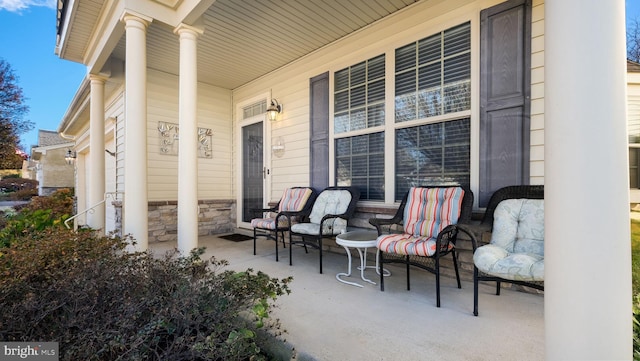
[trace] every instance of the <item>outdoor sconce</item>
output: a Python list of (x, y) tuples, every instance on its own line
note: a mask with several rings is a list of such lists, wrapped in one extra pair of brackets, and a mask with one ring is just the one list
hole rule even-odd
[(266, 112), (268, 120), (272, 121), (276, 121), (277, 119), (277, 115), (282, 112), (282, 105), (278, 103), (277, 99), (272, 99), (271, 102), (270, 106), (267, 108)]
[(65, 160), (67, 163), (67, 164), (71, 165), (75, 162), (76, 158), (76, 152), (71, 150), (72, 149), (68, 149), (65, 156)]

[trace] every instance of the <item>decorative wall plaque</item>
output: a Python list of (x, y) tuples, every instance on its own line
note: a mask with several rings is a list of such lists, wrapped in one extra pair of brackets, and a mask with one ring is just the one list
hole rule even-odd
[[(160, 153), (170, 155), (178, 155), (179, 143), (179, 127), (177, 123), (163, 122), (158, 122)], [(199, 127), (197, 132), (198, 150), (198, 158), (212, 158), (212, 129), (208, 128), (201, 128)]]

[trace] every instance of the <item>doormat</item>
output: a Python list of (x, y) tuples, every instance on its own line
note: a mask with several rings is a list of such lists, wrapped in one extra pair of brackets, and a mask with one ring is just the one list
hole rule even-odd
[(235, 233), (229, 235), (219, 236), (219, 238), (220, 238), (231, 241), (238, 242), (246, 241), (252, 239), (253, 239), (253, 237), (242, 234)]

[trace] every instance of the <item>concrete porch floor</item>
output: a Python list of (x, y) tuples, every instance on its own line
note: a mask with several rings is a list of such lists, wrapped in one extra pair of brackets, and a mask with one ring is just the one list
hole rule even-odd
[[(289, 249), (280, 249), (280, 262), (275, 262), (274, 242), (259, 237), (257, 255), (252, 254), (252, 240), (240, 242), (229, 241), (213, 236), (199, 237), (199, 246), (206, 247), (205, 259), (211, 256), (229, 261), (229, 269), (241, 271), (250, 268), (263, 271), (272, 277), (282, 278), (292, 276), (291, 294), (278, 298), (272, 316), (281, 320), (287, 343), (296, 349), (296, 360), (537, 360), (544, 359), (544, 321), (543, 296), (503, 289), (500, 296), (495, 296), (495, 283), (480, 284), (479, 317), (473, 317), (473, 283), (463, 280), (462, 289), (457, 289), (455, 278), (441, 277), (441, 309), (435, 306), (435, 276), (418, 268), (411, 268), (411, 291), (406, 291), (406, 274), (404, 268), (393, 264), (388, 267), (392, 275), (385, 279), (385, 291), (381, 293), (379, 286), (362, 282), (356, 266), (360, 264), (357, 252), (353, 252), (352, 276), (348, 280), (364, 284), (362, 288), (337, 282), (335, 275), (340, 272), (346, 272), (348, 259), (344, 253), (324, 252), (323, 274), (319, 274), (317, 250), (310, 249), (307, 255), (301, 247), (293, 246), (293, 266), (289, 266)], [(149, 244), (152, 252), (162, 252), (175, 248), (175, 242)], [(378, 277), (373, 269), (368, 269), (364, 275), (377, 283)], [(376, 260), (370, 259), (367, 264), (373, 265)]]

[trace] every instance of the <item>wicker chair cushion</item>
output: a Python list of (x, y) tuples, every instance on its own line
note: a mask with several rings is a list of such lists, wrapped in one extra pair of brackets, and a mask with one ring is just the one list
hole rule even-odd
[[(460, 213), (464, 190), (458, 187), (448, 188), (410, 188), (404, 211), (404, 234), (380, 235), (377, 240), (377, 247), (383, 252), (407, 255), (415, 255), (431, 257), (436, 253), (436, 236), (448, 225), (457, 223)], [(448, 247), (449, 251), (454, 246), (450, 244)]]
[[(325, 215), (333, 214), (336, 215), (345, 213), (347, 210), (351, 201), (351, 193), (346, 190), (323, 190), (315, 201), (309, 219), (310, 223), (299, 223), (292, 226), (292, 232), (313, 235), (318, 235), (320, 230), (320, 223)], [(347, 224), (347, 220), (340, 218), (333, 218), (323, 223), (322, 235), (336, 235), (346, 231)]]
[[(278, 208), (279, 212), (285, 211), (298, 212), (304, 209), (307, 202), (312, 194), (312, 190), (309, 188), (291, 188), (285, 190), (282, 198), (279, 203)], [(255, 228), (272, 230), (276, 230), (275, 215), (274, 217), (264, 218), (256, 218), (251, 220), (251, 226)], [(279, 228), (288, 228), (289, 225), (286, 217), (280, 217), (279, 222)], [(295, 222), (295, 217), (292, 217), (292, 222)]]
[(509, 199), (499, 203), (495, 210), (492, 237), (490, 244), (480, 247), (474, 253), (474, 263), (481, 272), (510, 280), (533, 281), (544, 281), (544, 200), (538, 199)]
[(434, 238), (448, 225), (457, 223), (460, 214), (462, 201), (464, 195), (464, 191), (461, 187), (439, 188), (417, 188), (413, 187), (409, 191), (404, 211), (404, 232), (415, 237), (426, 238)]
[(312, 193), (312, 190), (309, 188), (293, 188), (285, 190), (285, 191), (281, 200), (279, 204), (279, 211), (301, 211), (305, 205)]
[[(377, 247), (383, 252), (406, 255), (414, 255), (430, 257), (434, 255), (436, 250), (436, 239), (427, 237), (415, 237), (405, 233), (403, 234), (391, 234), (378, 237), (377, 242)], [(451, 244), (449, 249), (454, 248)]]
[[(251, 220), (251, 226), (254, 228), (273, 230), (277, 229), (276, 228), (275, 218), (257, 218)], [(280, 220), (280, 226), (285, 228), (289, 226), (288, 225), (286, 217), (281, 217)]]

